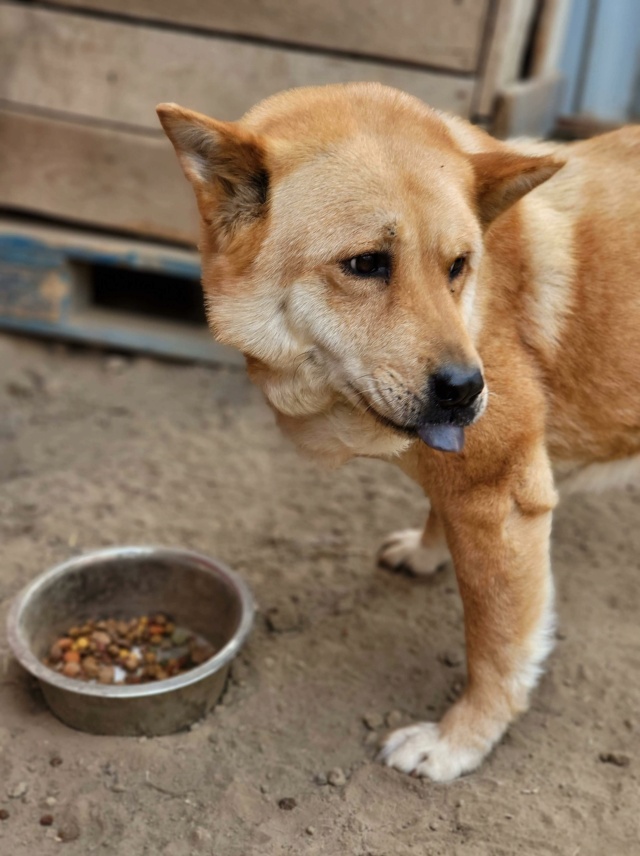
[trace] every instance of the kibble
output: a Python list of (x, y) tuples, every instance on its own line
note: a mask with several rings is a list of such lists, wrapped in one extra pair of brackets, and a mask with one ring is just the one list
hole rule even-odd
[(65, 634), (53, 642), (43, 663), (69, 678), (106, 684), (123, 684), (132, 685), (152, 681), (165, 680), (202, 664), (212, 657), (215, 651), (210, 644), (184, 628), (178, 627), (170, 617), (161, 612), (149, 616), (141, 616), (127, 620), (117, 619), (101, 619), (70, 627)]
[(54, 820), (53, 816), (50, 814), (46, 814), (40, 817), (39, 822), (41, 826), (47, 826), (47, 827), (52, 825)]
[(10, 817), (10, 813), (5, 809), (0, 809), (0, 821), (2, 821), (6, 820)]

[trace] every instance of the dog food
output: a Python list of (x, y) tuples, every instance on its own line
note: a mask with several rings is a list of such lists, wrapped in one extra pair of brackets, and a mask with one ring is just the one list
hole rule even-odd
[(126, 620), (110, 618), (92, 621), (72, 627), (52, 644), (43, 662), (50, 668), (70, 678), (105, 684), (136, 684), (166, 679), (183, 673), (203, 663), (214, 655), (215, 649), (202, 638), (177, 625), (164, 612), (150, 616), (142, 616)]

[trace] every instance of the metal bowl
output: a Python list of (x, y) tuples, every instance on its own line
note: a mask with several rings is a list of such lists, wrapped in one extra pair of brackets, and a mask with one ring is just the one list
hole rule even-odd
[[(70, 727), (98, 734), (137, 735), (160, 735), (182, 730), (204, 716), (217, 703), (223, 691), (230, 664), (247, 637), (253, 624), (254, 602), (248, 587), (237, 575), (223, 565), (201, 554), (184, 550), (149, 546), (116, 548), (89, 553), (58, 565), (34, 580), (17, 596), (8, 616), (8, 638), (16, 658), (38, 680), (51, 711)], [(73, 626), (92, 619), (112, 617), (125, 619), (163, 611), (171, 615), (176, 623), (205, 638), (217, 652), (211, 659), (183, 674), (157, 682), (135, 685), (106, 685), (81, 682), (64, 676), (41, 663), (53, 641)]]

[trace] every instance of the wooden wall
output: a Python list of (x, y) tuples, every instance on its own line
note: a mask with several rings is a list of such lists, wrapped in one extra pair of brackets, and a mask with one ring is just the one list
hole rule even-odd
[(287, 87), (373, 79), (406, 90), (434, 106), (470, 118), (490, 119), (500, 87), (516, 77), (536, 5), (532, 0), (239, 0), (67, 0), (63, 3), (0, 2), (0, 207), (164, 240), (191, 243), (195, 240), (195, 207), (171, 149), (159, 129), (154, 109), (160, 101), (174, 101), (225, 120), (237, 119), (258, 100)]

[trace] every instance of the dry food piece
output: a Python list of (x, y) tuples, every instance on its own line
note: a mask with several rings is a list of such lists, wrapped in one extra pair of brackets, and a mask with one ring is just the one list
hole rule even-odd
[(215, 651), (209, 643), (184, 628), (178, 627), (172, 619), (163, 613), (157, 613), (150, 616), (141, 616), (127, 620), (110, 618), (97, 620), (70, 627), (67, 632), (53, 643), (43, 661), (46, 665), (68, 677), (91, 682), (132, 685), (152, 681), (163, 680), (180, 674), (202, 664), (213, 656)]

